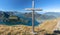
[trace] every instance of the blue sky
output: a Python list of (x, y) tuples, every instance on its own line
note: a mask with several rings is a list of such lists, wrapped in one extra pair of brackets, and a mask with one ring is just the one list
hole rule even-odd
[[(15, 11), (26, 12), (24, 9), (27, 8), (31, 8), (32, 6), (32, 0), (0, 0), (0, 10), (7, 11)], [(42, 8), (43, 10), (43, 12), (60, 12), (60, 0), (35, 0), (35, 8)], [(27, 10), (27, 12), (28, 12), (28, 11)], [(38, 11), (37, 10), (37, 12), (38, 12)]]

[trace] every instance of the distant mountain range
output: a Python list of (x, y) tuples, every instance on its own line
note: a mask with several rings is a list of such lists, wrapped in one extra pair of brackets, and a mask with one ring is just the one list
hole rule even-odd
[(53, 16), (58, 17), (56, 18), (60, 17), (60, 12), (46, 12), (48, 13), (44, 13), (44, 15)]
[[(1, 11), (0, 13), (2, 14), (0, 16), (4, 16), (2, 17), (0, 17), (1, 18), (3, 19), (0, 19), (0, 24), (12, 25), (17, 25), (21, 24), (25, 25), (32, 26), (32, 18), (25, 17), (24, 15), (25, 13), (16, 12), (18, 13), (14, 12), (3, 12)], [(1, 22), (1, 20), (2, 20), (6, 21), (4, 20), (7, 19), (12, 15), (14, 15), (20, 18), (21, 20), (22, 21), (24, 22), (18, 22), (12, 23), (7, 21), (7, 22)], [(35, 23), (34, 21), (35, 25), (34, 23), (35, 26), (39, 24), (35, 19)], [(25, 23), (26, 20), (27, 23)], [(12, 18), (12, 20), (13, 20), (13, 19)]]
[[(10, 12), (10, 11), (8, 11), (6, 12), (6, 11), (0, 11), (0, 18), (1, 18), (1, 16), (4, 16), (8, 18), (9, 17), (9, 15), (14, 15), (19, 17), (25, 20), (29, 20), (31, 22), (25, 25), (30, 25), (31, 26), (32, 25), (32, 12), (29, 12), (29, 13), (21, 13), (21, 12), (18, 12), (16, 11), (14, 12), (12, 11)], [(35, 15), (35, 25), (36, 25), (38, 24), (41, 23), (41, 20), (49, 20), (49, 19), (55, 19), (55, 18), (59, 18), (60, 17), (60, 13), (57, 12), (47, 12), (43, 14), (39, 14), (35, 12), (34, 14)], [(4, 13), (4, 14), (3, 13)], [(7, 16), (8, 16), (8, 17)], [(0, 20), (1, 20), (1, 19)]]
[[(37, 20), (37, 18), (45, 20), (44, 19), (46, 20), (47, 19), (57, 18), (60, 17), (60, 13), (56, 12), (47, 12), (43, 14), (39, 14), (35, 12), (34, 15), (35, 13), (35, 17)], [(10, 11), (12, 12), (8, 11), (6, 13), (10, 15), (22, 16), (25, 18), (31, 18), (32, 16), (32, 12), (26, 13), (16, 12)], [(1, 13), (5, 11), (0, 11), (0, 15), (1, 17)]]
[[(45, 21), (45, 20), (49, 20), (57, 18), (57, 17), (53, 15), (49, 15), (44, 13), (45, 14), (39, 14), (35, 12), (34, 15), (35, 13), (35, 18), (37, 22), (41, 23)], [(32, 18), (32, 12), (28, 13), (25, 13), (24, 16), (28, 18)]]
[[(44, 20), (56, 18), (56, 16), (52, 15), (48, 15), (48, 13), (46, 14), (47, 13), (41, 14), (39, 14), (35, 12), (34, 15), (35, 13), (35, 19), (39, 19), (37, 18)], [(32, 12), (28, 13), (25, 13), (24, 16), (26, 17), (30, 17), (31, 19), (32, 15)]]

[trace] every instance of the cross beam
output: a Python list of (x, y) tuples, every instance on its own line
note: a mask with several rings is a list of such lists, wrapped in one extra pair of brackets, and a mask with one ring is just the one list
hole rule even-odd
[(35, 34), (34, 29), (34, 20), (35, 22), (34, 13), (36, 11), (41, 11), (43, 10), (39, 8), (35, 8), (35, 5), (34, 0), (32, 0), (32, 8), (27, 8), (24, 10), (31, 11), (32, 11), (32, 30), (33, 34)]

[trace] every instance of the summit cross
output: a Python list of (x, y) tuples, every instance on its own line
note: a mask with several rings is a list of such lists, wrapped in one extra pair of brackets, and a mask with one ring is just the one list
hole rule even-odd
[(31, 11), (32, 11), (32, 33), (35, 34), (36, 34), (34, 31), (34, 23), (35, 19), (34, 12), (37, 11), (41, 11), (43, 10), (39, 8), (35, 8), (35, 4), (34, 0), (32, 0), (32, 8), (27, 8), (24, 10)]

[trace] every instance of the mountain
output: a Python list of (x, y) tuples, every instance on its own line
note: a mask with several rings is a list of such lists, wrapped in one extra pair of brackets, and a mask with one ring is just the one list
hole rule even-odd
[(41, 15), (40, 17), (37, 17), (41, 19), (39, 20), (45, 20), (57, 18), (55, 16), (51, 15), (43, 15), (45, 14)]
[[(40, 14), (39, 14), (35, 12), (34, 15), (35, 15), (35, 19), (39, 19), (37, 18), (44, 20), (56, 18), (56, 17), (52, 15)], [(30, 17), (31, 19), (32, 15), (32, 12), (28, 13), (25, 13), (24, 16), (26, 17)]]
[[(12, 12), (8, 11), (6, 12), (2, 11), (0, 12), (4, 12), (4, 15), (6, 16), (3, 16), (8, 18), (10, 15), (14, 15), (25, 21), (28, 20), (26, 21), (30, 21), (28, 23), (24, 23), (25, 22), (20, 23), (16, 23), (18, 24), (22, 24), (23, 23), (24, 25), (28, 25), (31, 26), (32, 24), (32, 12), (27, 13), (26, 11), (26, 13), (16, 12), (10, 11)], [(46, 21), (44, 20), (55, 19), (57, 15), (57, 14), (52, 12), (49, 13), (49, 12), (43, 14), (39, 14), (35, 12), (34, 14), (35, 16), (35, 25), (37, 25), (43, 21), (41, 20)], [(60, 14), (58, 14), (58, 15), (59, 15)]]
[[(24, 13), (20, 13), (20, 12), (18, 12), (16, 13), (16, 12), (3, 12), (3, 17), (4, 19), (3, 20), (1, 19), (3, 22), (2, 23), (0, 22), (0, 24), (6, 24), (6, 25), (21, 25), (22, 24), (22, 25), (32, 26), (32, 18), (28, 18), (24, 16)], [(20, 20), (20, 22), (17, 22), (17, 21), (16, 22), (9, 22), (8, 20), (7, 22), (4, 22), (5, 20), (4, 20), (5, 18), (9, 20), (8, 18), (11, 16), (15, 15), (16, 16), (19, 17)], [(37, 26), (39, 23), (35, 20), (35, 22), (34, 23), (36, 23), (34, 25)], [(23, 22), (21, 22), (22, 20)], [(12, 20), (13, 20), (13, 19)], [(3, 20), (4, 20), (4, 21)]]
[[(25, 21), (26, 21), (26, 20), (30, 22), (23, 24), (25, 25), (32, 26), (32, 17), (31, 19), (32, 16), (31, 15), (33, 14), (29, 13), (25, 14), (27, 13), (16, 13), (15, 15), (17, 16)], [(35, 23), (34, 25), (36, 26), (40, 23), (35, 20), (34, 24)]]
[[(30, 13), (25, 13), (24, 16), (30, 18), (32, 17), (32, 12), (28, 12)], [(34, 14), (35, 18), (36, 18), (40, 16), (42, 15), (35, 12)]]
[[(35, 12), (34, 14), (35, 16), (35, 20), (40, 23), (44, 22), (46, 20), (55, 19), (56, 17), (52, 15), (51, 15), (39, 14)], [(26, 13), (23, 15), (27, 18), (32, 18), (32, 12), (28, 12), (30, 13)]]
[(53, 16), (57, 17), (56, 18), (60, 17), (60, 12), (48, 12), (44, 13), (44, 15)]

